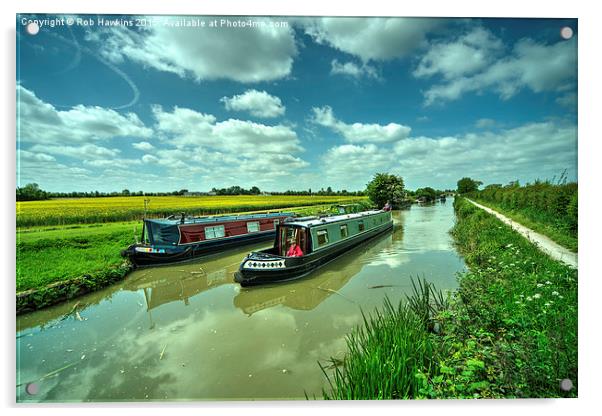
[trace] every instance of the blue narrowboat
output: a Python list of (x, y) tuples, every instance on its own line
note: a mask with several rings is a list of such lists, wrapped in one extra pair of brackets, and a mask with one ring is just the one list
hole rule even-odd
[(279, 224), (294, 215), (293, 213), (276, 213), (205, 217), (187, 217), (183, 214), (180, 219), (171, 217), (164, 219), (143, 219), (142, 242), (130, 246), (121, 252), (122, 256), (127, 257), (137, 266), (162, 264), (183, 261), (207, 254), (242, 245), (273, 239)]
[(315, 217), (291, 219), (278, 224), (276, 237), (272, 248), (251, 253), (245, 257), (235, 275), (235, 281), (244, 286), (266, 284), (297, 279), (301, 278), (359, 244), (364, 242), (392, 229), (393, 223), (390, 211), (380, 210), (372, 210), (362, 212), (330, 216), (321, 218)]

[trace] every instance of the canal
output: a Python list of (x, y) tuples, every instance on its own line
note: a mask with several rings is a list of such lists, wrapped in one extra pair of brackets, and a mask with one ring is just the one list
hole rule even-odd
[(319, 398), (326, 381), (317, 361), (324, 363), (331, 357), (342, 358), (345, 351), (345, 335), (362, 322), (361, 310), (370, 311), (382, 305), (386, 295), (395, 303), (412, 291), (411, 277), (423, 277), (443, 290), (457, 287), (456, 274), (466, 266), (455, 250), (448, 232), (454, 221), (452, 201), (393, 212), (395, 230), (352, 250), (306, 278), (294, 282), (262, 287), (244, 288), (233, 282), (233, 275), (245, 254), (266, 244), (246, 247), (185, 264), (136, 270), (120, 283), (105, 289), (53, 307), (17, 317), (17, 402), (142, 401), (284, 399), (304, 399), (306, 395)]

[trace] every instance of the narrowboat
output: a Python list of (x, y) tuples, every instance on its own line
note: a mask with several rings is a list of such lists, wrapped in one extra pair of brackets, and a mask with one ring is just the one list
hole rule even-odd
[(243, 286), (259, 285), (298, 279), (303, 277), (359, 244), (392, 229), (393, 225), (391, 211), (377, 210), (330, 216), (321, 218), (315, 217), (291, 219), (278, 224), (276, 237), (272, 248), (251, 253), (245, 257), (234, 276), (235, 280)]
[(169, 217), (164, 219), (143, 219), (142, 242), (130, 246), (121, 252), (122, 256), (127, 257), (137, 266), (153, 265), (184, 261), (195, 257), (238, 246), (273, 239), (276, 234), (277, 226), (287, 218), (291, 218), (294, 213), (278, 213), (256, 214), (229, 216), (203, 217), (186, 217), (183, 213), (180, 218)]

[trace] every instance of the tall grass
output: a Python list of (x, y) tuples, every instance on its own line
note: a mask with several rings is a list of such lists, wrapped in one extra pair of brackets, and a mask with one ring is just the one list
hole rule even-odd
[(425, 321), (407, 303), (400, 303), (396, 307), (386, 298), (383, 310), (375, 310), (372, 314), (364, 315), (364, 326), (358, 328), (347, 337), (348, 354), (340, 367), (338, 362), (333, 361), (334, 373), (329, 376), (327, 368), (321, 367), (328, 379), (331, 391), (323, 391), (324, 399), (405, 399), (419, 396), (424, 381), (416, 375), (431, 372), (437, 361), (437, 349), (436, 344), (425, 330)]

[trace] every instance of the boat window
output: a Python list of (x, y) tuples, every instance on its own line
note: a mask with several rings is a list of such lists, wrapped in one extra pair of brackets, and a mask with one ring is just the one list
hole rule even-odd
[(348, 237), (348, 228), (347, 224), (345, 224), (340, 226), (341, 238), (345, 238)]
[(260, 226), (259, 222), (247, 222), (247, 230), (250, 234), (252, 232), (256, 232), (260, 231)]
[(275, 230), (280, 222), (280, 220), (279, 219), (275, 219), (274, 222), (274, 228)]
[(225, 227), (224, 225), (220, 225), (218, 226), (213, 226), (205, 227), (204, 232), (205, 230), (205, 238), (208, 239), (220, 238), (225, 236)]
[(365, 226), (363, 220), (360, 220), (358, 224), (359, 228), (359, 232), (361, 232), (365, 230)]
[(318, 246), (321, 246), (326, 244), (329, 242), (328, 235), (328, 231), (326, 230), (318, 230), (317, 233)]

